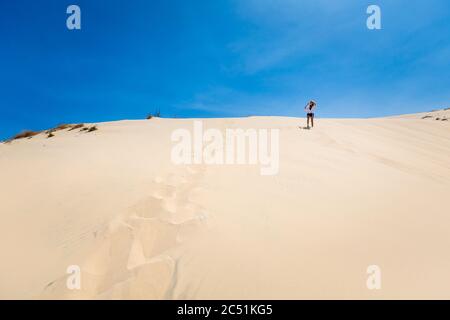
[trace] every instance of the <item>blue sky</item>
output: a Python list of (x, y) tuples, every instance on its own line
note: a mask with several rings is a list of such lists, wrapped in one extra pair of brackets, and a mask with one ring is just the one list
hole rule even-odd
[[(138, 0), (118, 1), (110, 0), (80, 1), (47, 0), (33, 1), (16, 0), (0, 2), (0, 138), (8, 137), (24, 129), (41, 130), (61, 123), (96, 122), (123, 119), (141, 119), (158, 108), (165, 117), (218, 117), (260, 115), (304, 116), (302, 109), (307, 100), (313, 98), (318, 102), (318, 117), (368, 117), (425, 111), (441, 107), (450, 107), (450, 2), (446, 0), (372, 0), (190, 0)], [(379, 4), (382, 14), (382, 30), (373, 31), (366, 29), (366, 10), (369, 4)], [(80, 5), (82, 14), (82, 30), (71, 31), (66, 28), (66, 7), (71, 4)]]

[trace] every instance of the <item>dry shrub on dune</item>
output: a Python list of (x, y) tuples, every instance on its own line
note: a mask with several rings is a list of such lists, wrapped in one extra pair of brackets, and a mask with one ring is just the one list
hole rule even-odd
[(53, 133), (53, 132), (61, 130), (64, 130), (72, 127), (72, 125), (68, 124), (61, 124), (53, 128), (46, 131), (47, 134)]
[(71, 131), (77, 129), (84, 128), (84, 124), (82, 123), (78, 124), (61, 124), (54, 128), (47, 130), (46, 133), (49, 134), (49, 137), (53, 137), (54, 136), (53, 133), (57, 131), (69, 129), (68, 131)]
[(24, 138), (30, 138), (34, 136), (39, 134), (40, 132), (41, 131), (36, 131), (26, 130), (12, 137), (11, 140), (23, 139)]
[[(96, 125), (88, 127), (87, 127), (83, 124), (61, 124), (56, 127), (48, 130), (44, 132), (47, 134), (47, 138), (51, 138), (55, 136), (54, 134), (56, 131), (68, 129), (71, 131), (77, 129), (81, 129), (80, 132), (84, 131), (85, 132), (92, 132), (98, 130), (97, 126)], [(25, 130), (15, 135), (9, 139), (2, 141), (0, 141), (2, 143), (8, 143), (14, 140), (23, 139), (28, 138), (28, 139), (39, 134), (44, 131), (37, 131)]]
[(60, 130), (64, 130), (72, 127), (72, 125), (68, 124), (61, 124), (59, 125), (55, 128), (53, 129), (56, 131)]
[(148, 120), (149, 120), (153, 118), (159, 118), (161, 117), (161, 113), (159, 109), (158, 109), (153, 113), (149, 113), (146, 118)]
[(92, 132), (98, 130), (97, 126), (95, 124), (94, 126), (88, 127), (82, 127), (80, 131), (81, 132)]
[(37, 131), (25, 130), (21, 132), (6, 140), (2, 141), (1, 142), (6, 144), (11, 142), (14, 140), (24, 139), (27, 138), (29, 139), (35, 136), (42, 132), (41, 131)]
[(77, 125), (72, 125), (70, 129), (68, 130), (70, 131), (81, 128), (85, 127), (84, 126), (84, 124), (75, 124)]

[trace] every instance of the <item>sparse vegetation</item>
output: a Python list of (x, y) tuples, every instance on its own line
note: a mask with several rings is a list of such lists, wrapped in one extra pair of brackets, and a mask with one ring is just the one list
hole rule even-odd
[(10, 140), (15, 140), (27, 138), (32, 138), (32, 137), (37, 135), (42, 131), (34, 131), (26, 130), (12, 137)]
[(92, 132), (98, 130), (97, 126), (95, 124), (94, 126), (86, 127), (88, 126), (83, 126), (79, 132)]
[(84, 124), (75, 124), (77, 125), (72, 125), (70, 129), (68, 130), (70, 131), (75, 130), (81, 128), (85, 127), (84, 126)]
[(151, 113), (147, 115), (146, 119), (149, 120), (155, 117), (156, 118), (160, 118), (161, 114), (160, 110), (158, 109), (153, 113)]
[(68, 124), (61, 124), (53, 128), (46, 131), (47, 135), (48, 134), (61, 130), (64, 130), (72, 127), (72, 125)]
[(0, 141), (2, 143), (9, 143), (14, 140), (25, 139), (25, 138), (30, 139), (35, 136), (43, 132), (47, 133), (47, 138), (51, 138), (55, 136), (54, 132), (61, 130), (69, 129), (69, 131), (75, 130), (76, 129), (80, 129), (79, 133), (80, 132), (92, 132), (98, 130), (97, 126), (95, 125), (88, 127), (87, 127), (83, 124), (61, 124), (56, 127), (45, 131), (36, 131), (26, 130), (21, 132), (6, 140), (2, 141)]
[(71, 128), (72, 125), (68, 124), (61, 124), (59, 125), (54, 129), (55, 131), (69, 129), (67, 128)]
[(432, 116), (428, 115), (424, 116), (423, 115), (422, 119), (432, 118)]

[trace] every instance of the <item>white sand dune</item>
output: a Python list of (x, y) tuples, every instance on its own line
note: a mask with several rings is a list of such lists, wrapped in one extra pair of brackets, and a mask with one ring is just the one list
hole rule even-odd
[[(0, 298), (119, 299), (307, 299), (450, 298), (450, 121), (435, 120), (418, 115), (373, 119), (317, 119), (315, 130), (303, 130), (305, 119), (277, 117), (255, 117), (235, 119), (204, 119), (205, 126), (219, 128), (280, 128), (280, 170), (277, 176), (261, 176), (258, 166), (242, 165), (229, 166), (205, 165), (175, 166), (170, 160), (172, 130), (182, 127), (192, 128), (192, 119), (164, 119), (100, 123), (96, 132), (59, 131), (49, 140), (44, 134), (0, 145)], [(368, 265), (379, 265), (382, 271), (382, 290), (368, 290), (366, 286)], [(82, 290), (69, 290), (66, 286), (68, 265), (80, 265)], [(450, 111), (440, 111), (438, 116), (450, 118)]]

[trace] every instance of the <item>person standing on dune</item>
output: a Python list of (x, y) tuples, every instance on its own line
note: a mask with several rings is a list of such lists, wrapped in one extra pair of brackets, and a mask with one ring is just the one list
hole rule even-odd
[(305, 111), (307, 114), (307, 129), (310, 129), (309, 122), (311, 118), (311, 127), (314, 127), (314, 111), (317, 105), (317, 103), (313, 100), (312, 100), (308, 102), (308, 103), (305, 107)]

